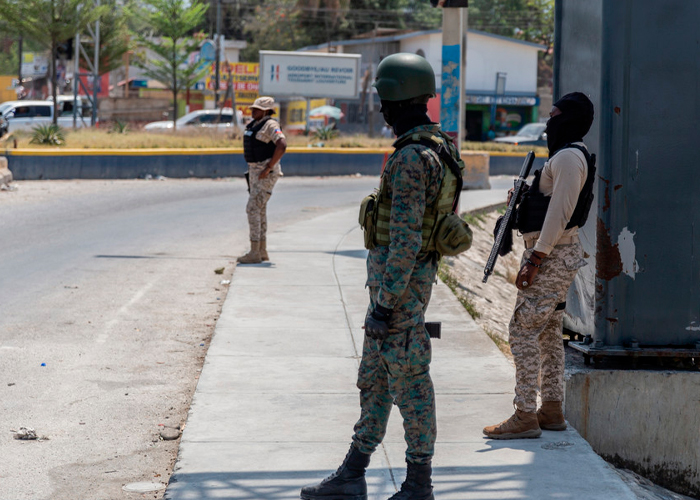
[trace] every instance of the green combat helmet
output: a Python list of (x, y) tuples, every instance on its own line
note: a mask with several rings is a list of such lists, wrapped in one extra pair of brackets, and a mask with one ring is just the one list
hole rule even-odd
[(402, 101), (425, 95), (435, 96), (436, 92), (434, 71), (426, 59), (418, 55), (409, 53), (396, 53), (385, 58), (378, 64), (376, 78), (373, 86), (377, 89), (380, 99), (390, 101)]

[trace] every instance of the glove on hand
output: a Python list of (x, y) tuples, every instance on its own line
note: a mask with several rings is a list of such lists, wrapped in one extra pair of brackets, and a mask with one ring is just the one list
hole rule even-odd
[(388, 323), (393, 310), (377, 305), (373, 312), (365, 318), (365, 332), (368, 337), (377, 340), (383, 340), (387, 338), (389, 334), (389, 328)]

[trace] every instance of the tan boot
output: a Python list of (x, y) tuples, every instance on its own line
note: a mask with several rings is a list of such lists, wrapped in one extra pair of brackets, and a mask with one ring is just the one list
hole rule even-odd
[(516, 409), (515, 413), (508, 420), (504, 421), (497, 425), (485, 427), (482, 432), (491, 439), (509, 439), (532, 438), (538, 438), (541, 434), (541, 430), (539, 426), (536, 413), (532, 412), (526, 412)]
[(558, 401), (543, 401), (540, 409), (537, 413), (537, 417), (540, 428), (545, 430), (560, 431), (566, 430), (567, 426), (562, 409), (562, 402)]
[(260, 251), (260, 242), (255, 241), (251, 241), (251, 250), (246, 254), (238, 258), (237, 261), (242, 264), (257, 264), (262, 262)]
[(261, 240), (260, 243), (260, 252), (261, 260), (264, 261), (269, 261), (269, 256), (267, 252), (266, 245), (266, 240)]

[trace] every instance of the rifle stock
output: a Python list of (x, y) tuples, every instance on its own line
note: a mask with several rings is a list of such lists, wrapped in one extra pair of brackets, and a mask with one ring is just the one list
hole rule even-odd
[(484, 274), (483, 283), (486, 283), (489, 277), (493, 272), (500, 250), (503, 245), (504, 239), (506, 232), (512, 230), (513, 218), (515, 214), (515, 207), (518, 202), (526, 184), (526, 180), (532, 167), (535, 157), (534, 151), (530, 151), (526, 157), (515, 185), (511, 198), (504, 215), (497, 233), (486, 265), (484, 269)]

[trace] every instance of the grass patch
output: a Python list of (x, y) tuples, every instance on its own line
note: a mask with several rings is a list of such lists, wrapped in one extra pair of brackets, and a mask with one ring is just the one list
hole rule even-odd
[(475, 319), (482, 317), (476, 308), (476, 306), (472, 300), (465, 294), (459, 290), (459, 282), (452, 276), (444, 262), (441, 262), (438, 272), (439, 278), (448, 286), (459, 301), (472, 318)]
[(496, 209), (496, 212), (501, 215), (504, 215), (507, 210), (507, 205), (504, 204)]
[[(116, 121), (114, 122), (103, 122), (100, 129), (84, 128), (75, 130), (65, 129), (65, 147), (83, 149), (110, 149), (181, 148), (221, 148), (242, 147), (242, 135), (235, 136), (228, 132), (218, 132), (199, 128), (185, 127), (176, 131), (144, 132), (141, 127), (125, 122)], [(323, 139), (323, 148), (383, 148), (390, 149), (395, 139), (379, 137), (370, 138), (365, 134), (345, 134), (340, 132), (337, 136)], [(525, 146), (495, 145), (493, 143), (463, 142), (463, 151), (497, 151), (525, 153), (531, 149)], [(288, 147), (309, 147), (319, 140), (303, 135), (287, 135)], [(32, 134), (18, 130), (14, 135), (17, 140), (17, 148), (43, 147), (29, 144)]]
[(482, 223), (485, 223), (486, 219), (486, 215), (483, 213), (478, 213), (470, 212), (463, 215), (463, 219), (471, 226), (482, 227)]
[(512, 357), (512, 354), (510, 348), (509, 342), (504, 340), (487, 327), (483, 327), (484, 331), (490, 339), (494, 342), (501, 352), (503, 352), (507, 357)]

